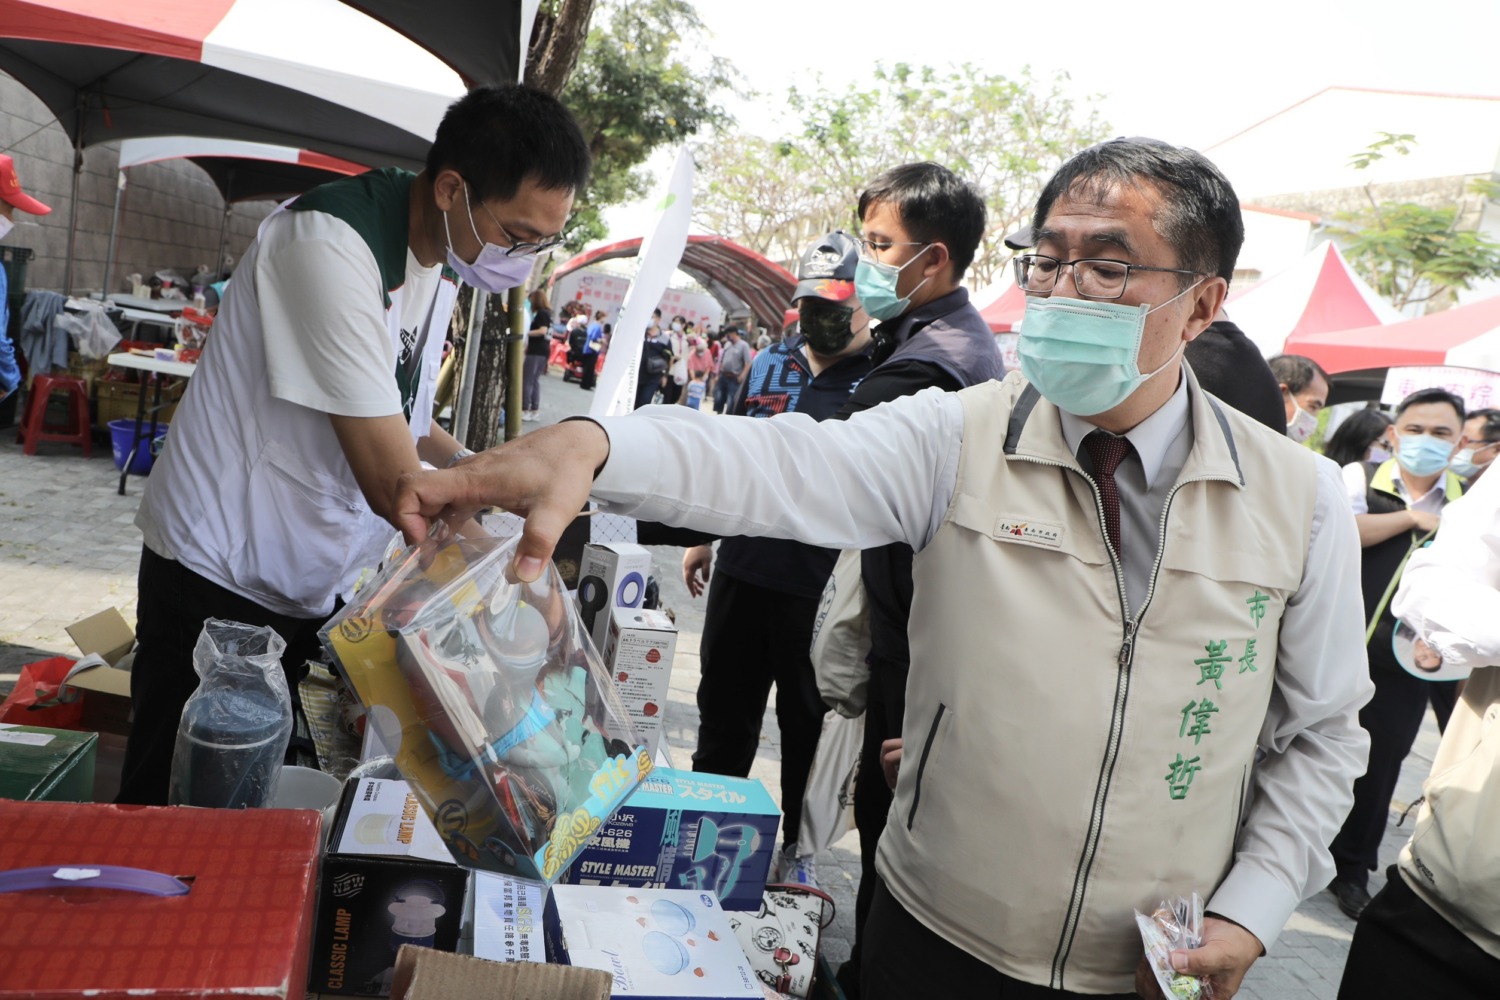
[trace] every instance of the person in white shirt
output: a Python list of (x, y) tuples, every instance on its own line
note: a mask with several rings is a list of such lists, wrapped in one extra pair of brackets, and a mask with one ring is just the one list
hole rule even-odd
[(904, 542), (916, 549), (903, 765), (877, 860), (880, 878), (863, 955), (863, 997), (1158, 995), (1131, 912), (1195, 890), (1208, 900), (1202, 947), (1170, 956), (1177, 972), (1211, 978), (1216, 997), (1228, 999), (1298, 905), (1333, 874), (1326, 844), (1343, 817), (1368, 744), (1355, 716), (1371, 690), (1363, 659), (1356, 534), (1335, 465), (1206, 395), (1179, 358), (1221, 307), (1244, 234), (1237, 195), (1201, 154), (1148, 139), (1117, 139), (1078, 153), (1047, 183), (1034, 214), (1037, 251), (1018, 258), (1017, 282), (1030, 295), (1019, 348), (1023, 371), (955, 393), (928, 390), (837, 421), (814, 422), (796, 413), (765, 421), (710, 420), (682, 408), (648, 408), (626, 418), (567, 422), (443, 470), (403, 478), (397, 517), (409, 539), (423, 536), (431, 519), (498, 504), (527, 516), (515, 572), (534, 579), (564, 529), (590, 494), (611, 511), (724, 534), (761, 534), (846, 549)]
[(318, 630), (364, 569), (375, 565), (390, 538), (396, 479), (423, 466), (446, 466), (465, 450), (432, 419), (436, 379), (459, 280), (496, 294), (527, 280), (537, 253), (555, 246), (591, 164), (586, 144), (573, 118), (556, 99), (528, 87), (480, 87), (452, 105), (444, 115), (422, 173), (379, 169), (313, 189), (269, 215), (240, 263), (142, 500), (136, 522), (145, 536), (139, 580), (137, 661), (131, 680), (134, 714), (119, 801), (165, 804), (178, 719), (196, 684), (192, 651), (205, 617), (273, 627), (287, 643), (283, 661), (294, 700), (306, 660), (319, 658)]
[(1500, 731), (1500, 477), (1484, 476), (1468, 494), (1443, 510), (1441, 531), (1431, 546), (1413, 554), (1393, 602), (1396, 616), (1411, 628), (1449, 676), (1469, 671), (1465, 686), (1436, 755), (1412, 833), (1385, 885), (1363, 911), (1355, 931), (1338, 996), (1342, 1000), (1364, 1000), (1371, 997), (1428, 997), (1449, 1000), (1491, 1000), (1500, 986)]
[(1396, 622), (1388, 606), (1389, 594), (1407, 558), (1437, 528), (1442, 508), (1462, 494), (1462, 481), (1447, 468), (1463, 437), (1464, 403), (1459, 397), (1441, 387), (1416, 391), (1401, 402), (1385, 438), (1394, 457), (1378, 464), (1354, 462), (1341, 470), (1361, 543), (1361, 580), (1367, 624), (1369, 673), (1376, 693), (1360, 712), (1360, 725), (1371, 735), (1368, 768), (1354, 785), (1354, 802), (1338, 835), (1330, 845), (1338, 873), (1329, 887), (1344, 914), (1357, 919), (1370, 898), (1367, 887), (1368, 873), (1378, 865), (1378, 850), (1389, 819), (1389, 807), (1403, 762), (1413, 744), (1430, 701), (1440, 727), (1445, 727), (1457, 695), (1456, 682), (1427, 682), (1407, 674), (1395, 660), (1391, 645)]

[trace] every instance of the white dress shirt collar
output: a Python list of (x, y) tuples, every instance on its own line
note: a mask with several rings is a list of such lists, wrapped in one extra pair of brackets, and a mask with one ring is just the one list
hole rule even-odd
[[(1152, 488), (1170, 446), (1189, 421), (1189, 404), (1187, 379), (1179, 373), (1179, 383), (1175, 392), (1160, 408), (1123, 436), (1129, 440), (1141, 462), (1147, 487)], [(1062, 430), (1069, 449), (1076, 456), (1085, 437), (1098, 428), (1085, 418), (1059, 409)]]

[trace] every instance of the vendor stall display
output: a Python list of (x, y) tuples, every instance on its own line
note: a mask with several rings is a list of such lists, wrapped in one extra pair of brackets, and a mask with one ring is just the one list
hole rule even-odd
[(654, 764), (635, 734), (597, 653), (589, 642), (554, 565), (536, 583), (519, 583), (511, 573), (518, 538), (498, 539), (471, 524), (472, 535), (431, 539), (398, 556), (321, 634), (368, 712), (368, 723), (387, 747), (457, 861), (469, 867), (548, 882), (556, 880)]

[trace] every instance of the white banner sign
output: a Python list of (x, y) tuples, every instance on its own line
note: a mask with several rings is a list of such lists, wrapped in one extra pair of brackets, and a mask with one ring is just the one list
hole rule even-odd
[(623, 301), (589, 416), (621, 415), (633, 411), (645, 329), (655, 307), (666, 290), (686, 248), (691, 214), (694, 166), (687, 148), (682, 147), (666, 188), (656, 207), (656, 221), (640, 248), (640, 267)]
[(1386, 405), (1395, 406), (1412, 393), (1422, 389), (1443, 388), (1454, 393), (1463, 399), (1469, 411), (1500, 406), (1500, 373), (1478, 369), (1446, 366), (1427, 367), (1394, 367), (1389, 369), (1380, 402)]

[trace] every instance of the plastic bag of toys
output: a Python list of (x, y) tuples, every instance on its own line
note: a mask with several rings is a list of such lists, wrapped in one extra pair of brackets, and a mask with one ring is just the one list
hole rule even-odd
[(1170, 961), (1170, 953), (1175, 950), (1192, 950), (1202, 945), (1203, 905), (1198, 893), (1189, 896), (1162, 901), (1150, 916), (1134, 912), (1142, 938), (1147, 958), (1164, 996), (1173, 1000), (1211, 1000), (1213, 993), (1209, 979), (1175, 972)]
[(518, 537), (495, 538), (470, 525), (471, 535), (451, 535), (441, 525), (430, 539), (396, 557), (321, 634), (367, 712), (367, 725), (374, 726), (456, 859), (464, 866), (551, 883), (559, 876), (653, 765), (633, 732), (605, 668), (589, 641), (554, 564), (535, 583), (519, 583), (511, 573)]

